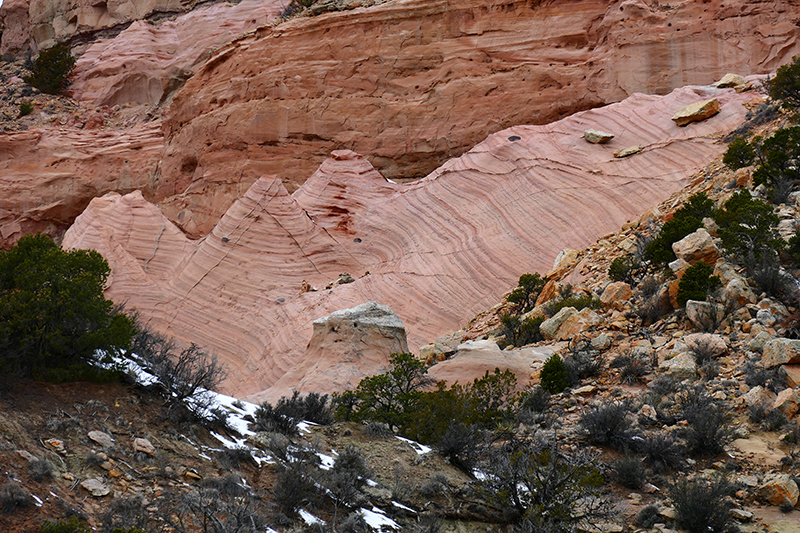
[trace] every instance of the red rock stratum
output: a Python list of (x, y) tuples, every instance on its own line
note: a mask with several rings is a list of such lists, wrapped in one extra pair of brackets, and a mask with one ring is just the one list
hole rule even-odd
[[(99, 249), (113, 267), (108, 295), (136, 309), (153, 326), (186, 342), (193, 341), (216, 352), (232, 370), (225, 389), (240, 395), (277, 396), (302, 383), (301, 390), (329, 390), (329, 370), (316, 358), (312, 369), (304, 356), (315, 319), (371, 300), (391, 306), (406, 326), (409, 346), (413, 351), (439, 334), (462, 327), (476, 313), (493, 305), (524, 272), (549, 270), (557, 251), (565, 247), (580, 248), (613, 230), (684, 185), (690, 175), (725, 149), (713, 136), (739, 126), (747, 112), (742, 104), (754, 95), (704, 87), (688, 87), (662, 97), (637, 94), (620, 103), (580, 113), (545, 126), (515, 126), (492, 135), (459, 158), (451, 160), (426, 177), (408, 185), (388, 182), (362, 157), (350, 151), (337, 151), (291, 196), (278, 178), (261, 177), (226, 213), (206, 238), (193, 242), (140, 194), (110, 194), (94, 200), (65, 235), (64, 246)], [(720, 99), (721, 112), (705, 121), (678, 128), (670, 119), (677, 108), (713, 97)], [(345, 270), (357, 280), (325, 290), (301, 293), (303, 281), (322, 288)], [(617, 136), (607, 144), (590, 144), (581, 137), (587, 128), (612, 132)], [(643, 146), (643, 151), (623, 159), (613, 158), (613, 152), (633, 145)]]
[(379, 5), (297, 19), (272, 27), (262, 27), (218, 50), (176, 95), (165, 117), (166, 146), (158, 199), (167, 216), (194, 237), (206, 234), (241, 191), (263, 175), (277, 175), (290, 192), (296, 189), (333, 150), (349, 149), (364, 155), (388, 179), (425, 176), (449, 158), (459, 156), (489, 134), (517, 124), (543, 124), (578, 111), (621, 100), (636, 92), (663, 94), (687, 84), (710, 84), (729, 72), (745, 74), (769, 73), (800, 51), (798, 44), (798, 2), (724, 0), (661, 2), (637, 0), (515, 0), (395, 0)]

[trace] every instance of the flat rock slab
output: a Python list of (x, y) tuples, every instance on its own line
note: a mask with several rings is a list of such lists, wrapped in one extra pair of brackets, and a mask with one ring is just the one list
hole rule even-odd
[(614, 138), (614, 134), (592, 129), (586, 129), (583, 136), (586, 141), (595, 144), (602, 144), (606, 143)]
[(679, 126), (685, 126), (693, 122), (697, 122), (705, 120), (710, 117), (719, 113), (720, 109), (719, 101), (715, 98), (702, 101), (687, 105), (679, 109), (671, 119)]
[(114, 439), (109, 435), (107, 433), (99, 431), (91, 431), (88, 433), (88, 437), (97, 444), (105, 448), (112, 447), (114, 443)]
[(111, 491), (109, 487), (103, 483), (101, 479), (97, 478), (92, 478), (83, 481), (80, 485), (91, 494), (96, 497), (103, 497), (108, 495)]

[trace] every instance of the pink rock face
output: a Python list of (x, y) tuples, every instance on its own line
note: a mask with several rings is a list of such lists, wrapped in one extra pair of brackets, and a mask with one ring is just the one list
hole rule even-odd
[[(546, 272), (561, 248), (582, 248), (682, 187), (692, 173), (726, 148), (711, 139), (713, 133), (730, 131), (740, 124), (747, 110), (740, 104), (751, 97), (729, 90), (696, 87), (678, 90), (665, 97), (636, 95), (620, 103), (578, 114), (546, 126), (519, 126), (496, 133), (459, 158), (451, 160), (425, 178), (407, 185), (389, 183), (363, 158), (352, 152), (336, 152), (291, 196), (277, 178), (261, 177), (230, 209), (206, 237), (193, 243), (139, 194), (96, 198), (65, 235), (64, 247), (97, 248), (111, 263), (113, 278), (107, 295), (136, 309), (154, 327), (185, 342), (195, 342), (216, 352), (231, 371), (224, 388), (236, 394), (275, 398), (271, 387), (304, 362), (314, 319), (372, 300), (390, 306), (405, 325), (412, 352), (442, 333), (458, 329), (477, 313), (491, 306), (516, 283), (521, 272)], [(713, 96), (721, 99), (722, 112), (708, 120), (681, 129), (669, 119), (678, 107)], [(586, 143), (581, 136), (586, 128), (613, 130), (617, 136), (608, 146)], [(322, 288), (344, 271), (352, 274), (356, 281), (327, 290), (300, 293), (303, 282)], [(644, 152), (619, 161), (611, 156), (616, 143), (645, 145)], [(292, 384), (282, 379), (280, 391), (305, 381), (308, 390), (326, 385), (295, 372)]]
[[(415, 178), (428, 174), (448, 159), (460, 155), (491, 133), (518, 124), (543, 124), (580, 110), (620, 100), (636, 92), (664, 94), (686, 84), (711, 84), (730, 71), (750, 74), (771, 72), (798, 52), (797, 4), (775, 1), (753, 3), (740, 0), (662, 4), (639, 1), (565, 0), (554, 2), (451, 0), (397, 0), (370, 7), (297, 19), (269, 28), (261, 28), (219, 50), (176, 95), (165, 118), (167, 143), (158, 200), (181, 194), (181, 211), (195, 212), (196, 236), (206, 234), (240, 193), (231, 177), (249, 187), (261, 174), (277, 175), (292, 192), (310, 175), (333, 149), (349, 149), (362, 154), (388, 179)], [(218, 199), (219, 210), (208, 211), (208, 195)], [(615, 144), (618, 150), (639, 144)]]
[(29, 11), (29, 0), (4, 0), (0, 9), (0, 55), (5, 56), (17, 56), (27, 50), (30, 45), (30, 27), (28, 11)]
[(157, 26), (144, 21), (136, 21), (114, 38), (95, 41), (77, 61), (71, 90), (76, 99), (97, 105), (136, 104), (160, 104), (167, 98), (207, 59), (214, 49), (226, 44), (243, 33), (265, 24), (276, 17), (283, 4), (280, 0), (257, 1), (245, 0), (237, 4), (222, 3), (200, 8)]
[(34, 130), (8, 133), (0, 132), (0, 206), (0, 248), (9, 248), (20, 236), (30, 233), (41, 232), (54, 236), (61, 235), (93, 198), (111, 191), (126, 193), (139, 189), (152, 197), (156, 182), (158, 162), (163, 149), (163, 139), (159, 121), (122, 131), (110, 132), (68, 129)]

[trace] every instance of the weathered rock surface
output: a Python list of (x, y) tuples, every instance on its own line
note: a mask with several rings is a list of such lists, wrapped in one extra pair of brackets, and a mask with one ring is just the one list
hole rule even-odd
[(163, 147), (159, 121), (120, 131), (88, 131), (71, 128), (55, 129), (36, 129), (20, 132), (0, 132), (0, 190), (4, 191), (0, 199), (0, 248), (10, 247), (21, 235), (38, 232), (59, 236), (88, 205), (91, 199), (111, 191), (124, 194), (137, 190), (143, 191), (151, 199), (156, 185), (158, 164)]
[(769, 341), (764, 345), (762, 363), (766, 368), (770, 368), (785, 364), (795, 364), (800, 363), (800, 340), (781, 338), (776, 338)]
[[(219, 206), (197, 235), (206, 234), (235, 199), (262, 174), (279, 175), (289, 191), (295, 190), (334, 149), (349, 149), (365, 155), (388, 179), (423, 177), (449, 158), (460, 155), (490, 134), (516, 124), (543, 124), (572, 112), (623, 99), (636, 92), (661, 94), (688, 83), (711, 84), (728, 72), (768, 73), (800, 51), (794, 19), (797, 6), (783, 2), (706, 4), (687, 2), (665, 6), (635, 1), (570, 0), (555, 2), (498, 1), (398, 0), (375, 6), (293, 20), (271, 28), (261, 28), (219, 50), (176, 95), (166, 117), (167, 148), (158, 200), (180, 194), (188, 211), (207, 213), (206, 197), (213, 196)], [(642, 140), (614, 124), (602, 123), (590, 127), (616, 133), (615, 147), (643, 145)], [(669, 107), (670, 113), (685, 105), (714, 97), (708, 94)]]
[(80, 483), (81, 487), (88, 491), (92, 496), (97, 497), (101, 497), (106, 496), (110, 494), (111, 490), (103, 481), (101, 478), (92, 478), (84, 480)]
[(800, 495), (800, 491), (792, 478), (789, 474), (771, 474), (766, 477), (758, 490), (760, 497), (771, 504), (778, 506), (784, 503), (788, 503), (793, 506), (797, 504), (798, 498)]
[(668, 373), (677, 379), (682, 380), (691, 380), (696, 378), (697, 365), (693, 356), (687, 353), (682, 353), (668, 360), (664, 361), (659, 365), (659, 369)]
[(603, 144), (608, 142), (614, 138), (614, 134), (609, 133), (592, 129), (584, 130), (584, 139), (591, 143), (598, 144)]
[(701, 261), (712, 267), (720, 256), (720, 251), (714, 243), (710, 234), (705, 229), (701, 228), (673, 244), (672, 248), (677, 258), (693, 265)]
[(0, 9), (0, 56), (16, 56), (29, 49), (30, 43), (29, 0), (4, 0)]
[(719, 103), (715, 98), (690, 104), (678, 110), (675, 114), (672, 119), (678, 126), (685, 126), (693, 122), (697, 122), (705, 120), (719, 112)]
[(606, 287), (600, 298), (600, 302), (604, 307), (613, 309), (622, 310), (627, 302), (632, 296), (632, 291), (630, 285), (624, 282), (613, 282)]
[(275, 395), (290, 395), (294, 388), (311, 391), (354, 389), (363, 377), (388, 370), (390, 354), (408, 352), (405, 327), (400, 319), (390, 307), (373, 302), (368, 302), (352, 308), (335, 311), (328, 316), (314, 320), (312, 336), (301, 361), (271, 387)]
[[(611, 231), (679, 188), (693, 171), (725, 149), (706, 135), (735, 128), (744, 117), (743, 96), (728, 89), (686, 88), (664, 97), (637, 95), (621, 103), (578, 114), (548, 126), (518, 126), (491, 136), (459, 159), (452, 160), (422, 180), (404, 186), (386, 181), (365, 159), (351, 152), (335, 152), (300, 189), (290, 196), (277, 178), (261, 178), (231, 207), (209, 235), (200, 241), (190, 241), (141, 194), (111, 195), (94, 200), (65, 236), (64, 246), (99, 249), (113, 267), (108, 295), (133, 307), (158, 330), (212, 349), (232, 370), (225, 389), (249, 395), (272, 386), (303, 359), (315, 318), (374, 299), (390, 306), (404, 322), (412, 352), (444, 331), (455, 331), (515, 285), (521, 273), (550, 269), (555, 249), (578, 248)], [(605, 146), (586, 143), (580, 136), (585, 129), (611, 123), (623, 142), (636, 136), (651, 147), (637, 158), (614, 160)], [(690, 130), (677, 128), (670, 122), (671, 109), (710, 93), (723, 101), (722, 113)], [(187, 228), (209, 223), (177, 201), (166, 205), (168, 214)], [(356, 282), (301, 294), (302, 282), (322, 288), (342, 272), (351, 272)], [(209, 213), (218, 206), (219, 197), (204, 196)]]
[(94, 41), (77, 61), (71, 89), (76, 99), (96, 105), (139, 104), (147, 103), (154, 105), (161, 103), (186, 81), (214, 50), (230, 42), (243, 33), (264, 25), (275, 18), (284, 4), (277, 0), (260, 1), (246, 0), (235, 4), (226, 2), (198, 8), (182, 16), (154, 25), (141, 20), (134, 22), (116, 37)]

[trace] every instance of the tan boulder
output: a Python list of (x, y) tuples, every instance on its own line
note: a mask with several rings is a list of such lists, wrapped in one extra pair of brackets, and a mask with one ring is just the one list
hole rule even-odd
[(694, 357), (687, 353), (681, 353), (670, 359), (664, 361), (659, 364), (659, 370), (667, 373), (679, 380), (694, 380), (697, 376), (697, 365)]
[(616, 151), (612, 154), (616, 158), (625, 158), (639, 153), (643, 151), (644, 147), (638, 145), (634, 145), (627, 148)]
[(695, 103), (683, 107), (676, 111), (672, 119), (678, 126), (687, 126), (689, 123), (702, 121), (720, 112), (720, 106), (719, 101), (715, 98)]
[(688, 300), (685, 307), (688, 320), (692, 323), (695, 328), (702, 330), (709, 330), (723, 318), (723, 310), (718, 305), (703, 301)]
[(547, 279), (554, 280), (560, 279), (568, 272), (574, 268), (580, 258), (580, 251), (572, 249), (564, 249), (557, 255), (552, 268), (545, 276)]
[(704, 228), (701, 228), (672, 244), (672, 248), (677, 258), (683, 260), (692, 265), (702, 261), (711, 266), (715, 264), (720, 255), (720, 251), (714, 243), (712, 237)]
[(553, 280), (549, 280), (544, 286), (541, 291), (535, 303), (535, 307), (538, 307), (548, 302), (558, 295), (560, 288), (559, 284)]
[(148, 439), (144, 438), (135, 438), (133, 442), (133, 448), (135, 452), (139, 452), (144, 453), (151, 456), (155, 456), (156, 450), (152, 443)]
[(7, 57), (7, 56), (18, 57), (29, 50), (30, 41), (29, 0), (4, 0), (0, 9), (0, 56)]
[(800, 365), (796, 364), (788, 364), (783, 366), (783, 368), (786, 378), (786, 383), (788, 387), (795, 388), (800, 388)]
[(578, 334), (602, 323), (602, 318), (592, 310), (588, 308), (578, 311), (570, 306), (562, 309), (551, 318), (543, 322), (540, 326), (540, 331), (545, 338), (549, 340), (564, 340), (572, 338)]
[(747, 406), (751, 407), (759, 405), (772, 405), (777, 397), (774, 392), (759, 385), (754, 387), (741, 397)]
[(700, 352), (709, 357), (718, 357), (728, 352), (728, 347), (723, 336), (706, 333), (693, 333), (685, 337), (684, 340), (689, 349), (695, 352)]
[(787, 503), (793, 506), (797, 504), (800, 490), (790, 474), (783, 474), (773, 473), (766, 476), (757, 490), (759, 497), (763, 500), (775, 506), (780, 506)]
[(604, 307), (619, 310), (624, 309), (627, 301), (629, 301), (633, 294), (630, 285), (624, 282), (613, 282), (606, 287), (600, 298), (600, 302)]
[(765, 344), (763, 350), (762, 364), (767, 368), (771, 368), (782, 365), (800, 363), (800, 340), (781, 338), (774, 338)]
[(793, 388), (787, 388), (779, 392), (773, 404), (773, 409), (780, 409), (790, 420), (798, 411), (798, 402), (800, 402), (800, 397)]
[(583, 138), (590, 143), (597, 144), (603, 144), (608, 142), (614, 138), (614, 134), (592, 129), (588, 129), (584, 131)]
[(732, 88), (737, 86), (744, 85), (747, 81), (743, 76), (736, 74), (731, 73), (727, 73), (717, 82), (714, 85), (719, 88)]
[(724, 294), (726, 301), (730, 301), (735, 303), (737, 307), (741, 307), (750, 303), (754, 303), (757, 301), (757, 297), (746, 282), (740, 278), (738, 277), (732, 279), (725, 285)]
[(572, 307), (566, 307), (562, 309), (552, 317), (541, 323), (540, 328), (540, 332), (546, 340), (557, 340), (558, 331), (566, 321), (578, 315), (578, 311)]

